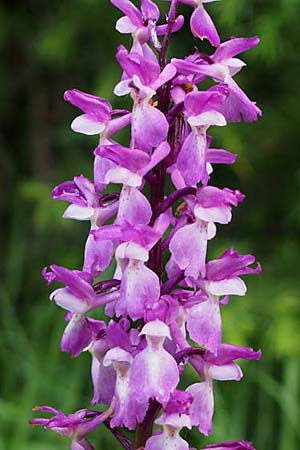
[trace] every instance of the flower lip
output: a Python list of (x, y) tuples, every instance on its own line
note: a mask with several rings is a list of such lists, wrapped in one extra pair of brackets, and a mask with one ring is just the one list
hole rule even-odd
[(170, 334), (170, 330), (168, 326), (168, 325), (157, 319), (154, 321), (148, 322), (148, 323), (144, 325), (140, 333), (140, 335), (152, 336), (159, 337), (166, 337), (171, 338)]

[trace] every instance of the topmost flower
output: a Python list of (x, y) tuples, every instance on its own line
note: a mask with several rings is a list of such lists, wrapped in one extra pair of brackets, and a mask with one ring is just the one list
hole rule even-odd
[(217, 30), (211, 18), (204, 7), (202, 3), (209, 3), (218, 0), (180, 0), (181, 3), (186, 4), (193, 7), (194, 11), (191, 16), (190, 21), (191, 30), (194, 36), (200, 38), (201, 40), (206, 39), (215, 47), (218, 47), (220, 43), (220, 38)]
[[(132, 33), (133, 41), (132, 51), (134, 51), (148, 56), (152, 53), (152, 57), (156, 58), (146, 43), (151, 40), (155, 47), (160, 46), (157, 36), (165, 35), (168, 25), (157, 25), (160, 15), (160, 11), (156, 4), (149, 0), (141, 0), (141, 11), (129, 0), (111, 0), (112, 4), (122, 11), (125, 15), (118, 20), (116, 24), (116, 29), (121, 33), (127, 34)], [(178, 31), (182, 26), (184, 22), (183, 16), (178, 16), (173, 25), (172, 32)]]

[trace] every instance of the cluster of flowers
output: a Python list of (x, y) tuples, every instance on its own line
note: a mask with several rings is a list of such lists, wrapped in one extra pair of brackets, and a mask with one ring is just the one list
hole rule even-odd
[[(261, 268), (252, 255), (241, 255), (231, 247), (217, 259), (206, 262), (207, 242), (216, 235), (216, 224), (229, 224), (233, 208), (245, 199), (238, 190), (214, 187), (209, 183), (214, 164), (233, 164), (237, 157), (228, 150), (212, 148), (212, 137), (206, 133), (211, 126), (224, 126), (229, 122), (256, 120), (261, 112), (236, 83), (232, 77), (245, 65), (236, 55), (257, 45), (259, 38), (232, 38), (222, 44), (213, 22), (203, 4), (213, 0), (172, 0), (166, 24), (159, 24), (160, 10), (152, 0), (141, 0), (140, 10), (129, 0), (110, 0), (125, 15), (118, 20), (116, 27), (120, 33), (131, 33), (133, 40), (131, 51), (120, 45), (116, 58), (124, 73), (113, 91), (117, 96), (130, 95), (133, 102), (132, 111), (113, 109), (107, 100), (74, 89), (66, 92), (64, 99), (84, 112), (70, 125), (75, 132), (100, 136), (99, 144), (94, 151), (94, 181), (81, 175), (56, 187), (53, 191), (53, 199), (71, 202), (64, 214), (65, 218), (90, 221), (91, 227), (86, 243), (82, 270), (73, 270), (55, 265), (43, 270), (43, 275), (49, 284), (56, 281), (66, 285), (53, 291), (50, 299), (67, 311), (67, 325), (61, 341), (61, 349), (76, 358), (82, 351), (89, 351), (92, 357), (93, 405), (106, 404), (106, 411), (84, 409), (67, 416), (60, 411), (46, 406), (34, 409), (54, 414), (52, 418), (32, 419), (31, 424), (44, 426), (71, 439), (71, 450), (89, 450), (93, 448), (86, 438), (91, 431), (103, 423), (109, 428), (125, 449), (142, 448), (146, 450), (188, 450), (190, 445), (179, 435), (182, 428), (195, 426), (206, 436), (211, 433), (214, 406), (213, 380), (241, 380), (242, 372), (236, 359), (259, 360), (262, 352), (222, 342), (222, 328), (220, 308), (228, 303), (230, 295), (245, 296), (246, 286), (240, 275), (260, 273)], [(190, 24), (193, 36), (208, 40), (216, 49), (211, 56), (197, 50), (185, 59), (173, 59), (167, 64), (167, 49), (171, 34), (182, 27), (185, 18), (175, 13), (180, 2), (193, 7)], [(186, 364), (192, 364), (199, 379), (184, 390), (177, 389)], [(252, 444), (244, 441), (207, 445), (204, 449), (227, 450), (253, 450)], [(113, 137), (126, 126), (132, 127), (128, 148), (120, 144)], [(113, 280), (99, 281), (101, 275), (112, 264), (116, 264)], [(90, 313), (104, 306), (107, 322), (94, 319)], [(176, 190), (167, 196), (165, 192), (165, 182), (169, 176)], [(207, 79), (213, 80), (213, 86), (206, 90), (199, 90), (199, 83)], [(117, 194), (107, 190), (107, 186), (112, 183), (122, 186)], [(136, 440), (133, 444), (123, 428), (136, 431)], [(150, 189), (150, 202), (145, 195), (145, 188)], [(151, 431), (154, 423), (161, 427), (155, 432)]]

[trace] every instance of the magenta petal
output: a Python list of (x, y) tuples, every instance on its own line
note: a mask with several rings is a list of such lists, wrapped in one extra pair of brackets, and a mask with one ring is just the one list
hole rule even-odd
[(160, 287), (159, 280), (156, 274), (148, 268), (141, 262), (132, 260), (129, 263), (123, 275), (121, 283), (120, 298), (116, 305), (116, 314), (119, 316), (128, 314), (133, 320), (141, 319), (144, 315), (144, 310), (146, 305), (151, 305), (156, 301), (157, 301), (160, 295)]
[(153, 147), (157, 147), (160, 143), (166, 139), (169, 127), (167, 120), (163, 113), (156, 108), (150, 105), (147, 100), (135, 105), (132, 120), (132, 140), (134, 147), (147, 151), (152, 149)]
[(186, 112), (189, 117), (198, 115), (204, 112), (218, 111), (224, 102), (229, 93), (227, 85), (222, 83), (216, 86), (211, 87), (207, 91), (193, 92), (189, 93), (186, 97), (184, 103)]
[(222, 327), (219, 303), (217, 300), (209, 298), (209, 299), (193, 307), (189, 312), (188, 317), (187, 326), (191, 339), (198, 343), (199, 345), (203, 345), (210, 351), (216, 355), (221, 344), (222, 331)]
[(69, 352), (74, 357), (78, 356), (90, 343), (92, 335), (87, 319), (82, 315), (74, 314), (67, 326), (63, 334), (61, 342), (61, 350), (64, 352)]
[(66, 284), (66, 285), (73, 294), (79, 298), (86, 299), (94, 299), (95, 296), (94, 291), (90, 283), (87, 282), (82, 275), (75, 271), (73, 271), (64, 267), (52, 264), (50, 267), (56, 276), (56, 280)]
[(140, 11), (135, 6), (131, 1), (127, 0), (111, 0), (111, 3), (125, 14), (135, 26), (140, 27), (142, 24), (142, 15)]
[(147, 173), (164, 159), (167, 157), (171, 150), (170, 146), (167, 141), (164, 141), (155, 149), (151, 156), (151, 159), (149, 163), (142, 169), (141, 173), (144, 175)]
[(178, 156), (177, 162), (177, 166), (181, 173), (184, 179), (187, 186), (194, 186), (205, 178), (205, 174), (207, 177), (206, 164), (206, 135), (205, 131), (192, 131), (187, 137), (184, 142)]
[(211, 18), (202, 5), (196, 8), (191, 17), (190, 23), (192, 32), (195, 37), (199, 37), (202, 40), (206, 38), (213, 46), (218, 47), (220, 43), (220, 38), (213, 22)]
[(95, 155), (94, 166), (94, 179), (95, 183), (99, 188), (100, 190), (104, 189), (107, 184), (105, 180), (107, 172), (112, 169), (117, 165), (108, 159), (100, 156), (99, 155)]
[(193, 396), (193, 401), (190, 408), (190, 415), (193, 426), (199, 426), (200, 432), (207, 436), (212, 432), (212, 421), (214, 406), (214, 401), (211, 381), (203, 381), (205, 382), (197, 383), (192, 385), (187, 388), (187, 392)]
[(222, 149), (212, 149), (212, 148), (207, 150), (206, 155), (206, 161), (211, 163), (214, 164), (233, 164), (235, 163), (237, 158), (237, 154), (234, 154), (226, 150)]
[(153, 1), (149, 0), (141, 0), (141, 11), (144, 18), (150, 19), (156, 21), (158, 21), (160, 16), (160, 11), (158, 7)]
[(80, 109), (86, 114), (94, 118), (96, 121), (104, 123), (109, 121), (111, 117), (111, 113), (112, 109), (110, 103), (106, 100), (102, 98), (81, 91), (77, 89), (72, 89), (74, 90), (69, 90), (64, 93), (64, 100), (69, 102)]
[(145, 224), (145, 225), (149, 223), (152, 215), (152, 210), (149, 202), (145, 196), (136, 188), (126, 186), (128, 187), (123, 187), (120, 197), (118, 215), (117, 217), (118, 223), (122, 223), (127, 222), (133, 225), (141, 224)]
[(254, 47), (258, 45), (260, 40), (258, 36), (247, 38), (233, 38), (221, 44), (216, 50), (213, 56), (214, 62), (222, 62), (234, 57), (235, 56)]
[(112, 367), (104, 367), (101, 360), (100, 362), (95, 355), (93, 356), (92, 363), (92, 376), (94, 391), (93, 398), (91, 402), (94, 405), (99, 403), (103, 403), (109, 405), (112, 399), (114, 391), (116, 374)]
[(220, 110), (224, 115), (229, 122), (240, 122), (242, 119), (246, 122), (256, 121), (259, 118), (257, 117), (262, 115), (262, 111), (257, 107), (255, 102), (251, 101), (243, 91), (239, 87), (231, 77), (227, 77), (226, 82), (228, 85), (229, 90), (229, 94), (222, 107)]
[(95, 154), (106, 158), (123, 167), (128, 169), (133, 172), (139, 172), (139, 170), (145, 167), (150, 161), (150, 157), (143, 151), (135, 149), (130, 149), (122, 146), (118, 144), (113, 144), (109, 145), (101, 145), (96, 149)]
[(88, 237), (85, 248), (84, 262), (83, 271), (91, 273), (93, 277), (96, 277), (107, 268), (110, 264), (112, 258), (113, 248), (113, 243), (107, 240), (105, 241), (96, 240), (91, 233)]
[(175, 233), (170, 242), (170, 250), (174, 259), (174, 260), (181, 270), (185, 270), (185, 275), (197, 278), (201, 272), (203, 276), (205, 272), (205, 262), (207, 246), (207, 225), (198, 222), (182, 227)]
[(243, 347), (231, 344), (222, 344), (219, 349), (217, 356), (211, 355), (207, 355), (206, 360), (215, 364), (221, 365), (230, 363), (236, 359), (257, 360), (261, 359), (262, 354), (261, 351), (255, 351), (251, 348), (247, 347)]

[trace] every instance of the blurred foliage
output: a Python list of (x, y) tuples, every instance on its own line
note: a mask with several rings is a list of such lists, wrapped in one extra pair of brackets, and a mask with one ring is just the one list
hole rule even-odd
[[(81, 173), (91, 177), (94, 139), (72, 133), (68, 126), (77, 111), (62, 101), (63, 90), (75, 87), (106, 97), (117, 105), (111, 89), (120, 76), (120, 70), (113, 57), (119, 42), (127, 44), (130, 40), (114, 31), (114, 22), (121, 15), (105, 0), (30, 0), (17, 2), (3, 1), (0, 7), (0, 46), (3, 62), (0, 69), (1, 167), (1, 246), (2, 256), (0, 294), (2, 303), (0, 322), (2, 337), (1, 341), (0, 450), (51, 450), (69, 447), (64, 438), (27, 426), (31, 407), (38, 403), (51, 404), (68, 412), (88, 405), (91, 394), (89, 355), (85, 354), (74, 360), (59, 352), (59, 343), (64, 324), (62, 311), (47, 302), (47, 290), (39, 274), (42, 267), (53, 262), (73, 268), (80, 267), (87, 224), (61, 220), (64, 205), (51, 201), (50, 191), (55, 184)], [(216, 145), (240, 154), (236, 167), (218, 167), (214, 173), (216, 185), (235, 187), (247, 194), (247, 201), (235, 212), (235, 219), (229, 226), (220, 228), (218, 237), (210, 246), (210, 256), (218, 256), (226, 247), (234, 245), (240, 251), (255, 253), (264, 266), (263, 275), (248, 281), (249, 293), (245, 299), (233, 298), (223, 312), (225, 341), (263, 348), (264, 360), (244, 364), (245, 379), (239, 383), (216, 383), (216, 409), (214, 431), (209, 442), (246, 438), (254, 441), (258, 450), (296, 450), (300, 448), (299, 422), (300, 368), (300, 317), (299, 294), (300, 204), (299, 200), (300, 166), (298, 152), (300, 87), (298, 50), (300, 9), (299, 0), (226, 0), (207, 5), (224, 37), (260, 35), (261, 45), (241, 58), (249, 64), (236, 79), (264, 110), (264, 116), (258, 123), (233, 125), (213, 131)], [(191, 39), (187, 25), (173, 40), (170, 53), (182, 56), (188, 54), (198, 42)], [(96, 448), (119, 448), (104, 428), (93, 434)], [(207, 441), (192, 433), (193, 445), (198, 448)], [(187, 381), (196, 379), (193, 371), (187, 371)], [(128, 100), (121, 99), (118, 104), (124, 105)]]

